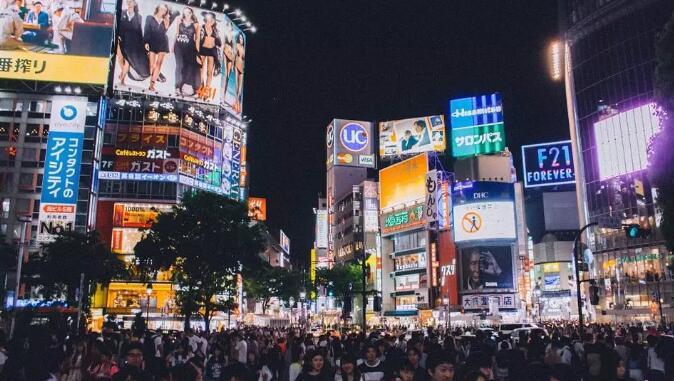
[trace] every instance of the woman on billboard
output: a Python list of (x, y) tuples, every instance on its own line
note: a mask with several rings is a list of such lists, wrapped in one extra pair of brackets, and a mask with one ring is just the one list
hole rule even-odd
[(142, 17), (138, 12), (138, 6), (136, 0), (127, 0), (127, 6), (126, 10), (122, 12), (119, 28), (118, 49), (119, 64), (121, 68), (121, 72), (119, 76), (119, 83), (124, 86), (127, 75), (134, 81), (141, 81), (150, 76), (149, 63), (147, 53), (143, 45)]
[(198, 21), (191, 8), (185, 7), (182, 11), (181, 15), (175, 20), (178, 25), (177, 33), (173, 49), (176, 63), (175, 74), (175, 82), (176, 94), (186, 96), (190, 96), (194, 95), (199, 86), (200, 82), (199, 48), (198, 44), (199, 38), (200, 28)]
[(234, 107), (233, 107), (237, 112), (241, 112), (241, 107), (243, 78), (245, 58), (245, 43), (243, 33), (239, 33), (237, 37), (236, 48), (235, 69), (236, 67), (236, 95)]
[(199, 53), (201, 57), (201, 78), (202, 86), (198, 94), (201, 99), (207, 101), (212, 100), (217, 90), (211, 86), (213, 78), (216, 68), (221, 71), (220, 66), (218, 50), (222, 45), (216, 22), (215, 14), (211, 12), (203, 12), (204, 22), (201, 27), (200, 38), (200, 46)]
[(233, 71), (234, 67), (235, 56), (234, 47), (234, 30), (233, 26), (231, 22), (225, 21), (224, 34), (223, 55), (224, 59), (223, 98), (225, 101), (229, 87), (230, 77)]
[(168, 42), (167, 31), (170, 25), (170, 13), (168, 7), (164, 4), (160, 4), (155, 8), (154, 15), (146, 17), (144, 32), (144, 37), (145, 47), (148, 52), (151, 76), (150, 83), (148, 90), (152, 91), (156, 91), (155, 85), (156, 81), (163, 82), (167, 81), (161, 73), (161, 69), (165, 55), (169, 52), (169, 46)]

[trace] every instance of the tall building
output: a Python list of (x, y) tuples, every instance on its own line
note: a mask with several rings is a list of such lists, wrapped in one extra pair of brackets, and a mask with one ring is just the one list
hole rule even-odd
[(574, 144), (580, 225), (609, 218), (625, 224), (637, 224), (651, 231), (650, 236), (628, 239), (622, 229), (595, 228), (584, 239), (594, 254), (586, 257), (590, 267), (589, 275), (600, 288), (600, 300), (597, 306), (587, 306), (591, 319), (610, 321), (615, 319), (656, 318), (660, 314), (658, 302), (662, 301), (663, 314), (671, 316), (672, 277), (668, 269), (671, 261), (658, 228), (657, 191), (651, 186), (647, 173), (647, 144), (660, 127), (652, 109), (655, 57), (654, 47), (658, 33), (674, 11), (674, 2), (668, 0), (616, 1), (569, 0), (561, 2), (561, 20), (564, 27), (567, 101), (571, 136)]
[[(49, 242), (61, 230), (98, 230), (102, 240), (134, 270), (133, 249), (157, 214), (178, 202), (185, 191), (200, 189), (242, 201), (247, 198), (246, 121), (242, 114), (243, 84), (247, 26), (237, 24), (212, 2), (202, 2), (210, 12), (197, 16), (195, 8), (180, 3), (158, 0), (139, 1), (135, 12), (127, 12), (127, 2), (76, 1), (49, 2), (41, 8), (52, 26), (55, 17), (78, 16), (85, 22), (75, 22), (69, 34), (55, 33), (49, 28), (25, 28), (23, 34), (0, 47), (0, 193), (3, 213), (0, 217), (0, 228), (9, 240), (26, 239), (30, 254), (40, 251), (39, 243)], [(200, 67), (180, 53), (184, 39), (169, 32), (168, 40), (174, 44), (159, 66), (138, 42), (143, 40), (142, 29), (128, 28), (136, 21), (142, 25), (150, 14), (165, 8), (172, 14), (179, 14), (188, 8), (199, 19), (213, 16), (222, 27), (219, 38), (224, 44), (220, 71), (216, 65), (206, 65), (202, 78)], [(138, 282), (113, 282), (107, 287), (97, 289), (91, 308), (94, 321), (101, 324), (104, 314), (129, 315), (141, 311), (148, 313), (153, 328), (174, 314), (173, 290), (167, 274), (160, 274), (153, 280), (152, 295), (148, 298), (146, 284)], [(33, 218), (24, 236), (20, 237), (23, 225), (16, 220), (20, 215)], [(2, 10), (11, 17), (20, 18), (22, 9), (11, 7)], [(21, 303), (30, 303), (35, 296), (27, 293), (19, 296)], [(27, 0), (23, 4), (30, 9), (37, 0)], [(150, 50), (165, 48), (149, 45)]]

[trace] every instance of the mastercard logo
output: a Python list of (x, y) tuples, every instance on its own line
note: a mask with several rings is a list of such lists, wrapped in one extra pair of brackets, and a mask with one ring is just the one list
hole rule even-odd
[(337, 154), (337, 159), (338, 163), (343, 164), (349, 164), (353, 162), (353, 157), (351, 154), (345, 153), (341, 153)]

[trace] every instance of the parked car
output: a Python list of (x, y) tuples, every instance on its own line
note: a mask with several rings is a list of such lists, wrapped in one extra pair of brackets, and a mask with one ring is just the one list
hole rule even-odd
[(500, 332), (506, 335), (510, 335), (511, 334), (513, 330), (520, 328), (528, 328), (537, 327), (537, 325), (529, 323), (511, 323), (507, 324), (501, 324), (499, 327), (499, 332)]

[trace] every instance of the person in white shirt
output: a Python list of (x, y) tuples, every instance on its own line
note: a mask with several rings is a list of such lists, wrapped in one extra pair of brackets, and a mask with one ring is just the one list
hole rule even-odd
[(7, 0), (4, 9), (0, 9), (0, 49), (6, 50), (18, 48), (20, 45), (21, 37), (23, 33), (23, 22), (19, 16), (19, 15), (15, 0)]
[(238, 361), (239, 362), (243, 364), (247, 364), (247, 358), (248, 346), (246, 342), (240, 334), (237, 337), (237, 342), (234, 348), (235, 350), (236, 357)]

